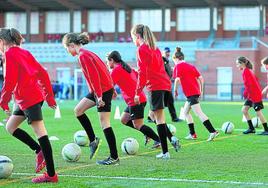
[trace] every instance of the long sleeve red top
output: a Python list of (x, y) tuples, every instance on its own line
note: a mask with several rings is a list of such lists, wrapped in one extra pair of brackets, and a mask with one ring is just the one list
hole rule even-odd
[(139, 95), (142, 91), (145, 85), (148, 91), (162, 90), (171, 91), (171, 82), (168, 76), (165, 71), (164, 64), (160, 50), (158, 48), (154, 49), (150, 49), (148, 45), (144, 44), (142, 44), (142, 45), (138, 47), (137, 53), (137, 57), (138, 63), (137, 61), (138, 69), (138, 80), (136, 88), (136, 95)]
[(79, 52), (79, 62), (81, 66), (82, 70), (83, 73), (85, 77), (89, 88), (94, 92), (97, 97), (102, 97), (102, 93), (103, 93), (113, 88), (113, 84), (112, 79), (108, 70), (105, 64), (97, 55), (92, 52), (89, 51), (82, 48), (81, 48)]
[(244, 96), (245, 98), (250, 100), (254, 103), (261, 102), (262, 100), (262, 91), (257, 79), (253, 72), (250, 69), (246, 68), (243, 71), (242, 75), (245, 88), (244, 92)]
[(3, 87), (1, 93), (0, 106), (5, 110), (9, 110), (8, 104), (11, 99), (13, 92), (16, 103), (21, 108), (19, 109), (24, 110), (31, 106), (40, 102), (46, 100), (50, 107), (51, 106), (56, 105), (52, 88), (49, 77), (46, 71), (36, 60), (29, 51), (23, 49), (19, 47), (10, 47), (5, 53), (5, 71)]
[[(121, 90), (122, 91), (122, 95), (124, 99), (128, 106), (134, 106), (136, 105), (134, 101), (135, 91), (137, 80), (137, 72), (134, 70), (131, 71), (131, 73), (129, 73), (125, 70), (123, 69), (122, 65), (118, 64), (117, 63), (111, 72), (111, 74), (114, 84), (117, 84)], [(146, 102), (146, 97), (143, 91), (139, 94), (140, 99), (139, 99), (141, 104), (142, 103)]]

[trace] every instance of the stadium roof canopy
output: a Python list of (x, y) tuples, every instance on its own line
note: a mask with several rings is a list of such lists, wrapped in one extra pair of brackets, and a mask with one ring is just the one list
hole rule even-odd
[(221, 7), (222, 6), (249, 6), (268, 5), (268, 0), (0, 0), (0, 11), (13, 11), (34, 10), (32, 11), (39, 10), (65, 10), (72, 9), (76, 10), (81, 9), (111, 9), (115, 8), (130, 9), (138, 9), (136, 8), (143, 9), (141, 8), (148, 9), (155, 9), (165, 7), (169, 8), (176, 7), (198, 7), (217, 6)]

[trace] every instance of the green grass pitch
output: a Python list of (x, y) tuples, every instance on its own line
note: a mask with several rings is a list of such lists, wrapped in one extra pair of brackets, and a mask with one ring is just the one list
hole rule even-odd
[[(65, 162), (62, 158), (61, 153), (61, 149), (65, 144), (73, 142), (73, 136), (75, 132), (82, 129), (77, 120), (73, 114), (73, 109), (76, 103), (75, 101), (59, 102), (62, 118), (60, 119), (54, 119), (54, 111), (44, 105), (43, 111), (44, 119), (49, 135), (58, 137), (59, 141), (52, 141), (54, 158), (57, 171), (60, 175), (58, 184), (44, 184), (42, 187), (99, 187), (103, 188), (110, 187), (116, 188), (131, 187), (178, 187), (182, 188), (187, 187), (255, 187), (268, 187), (268, 137), (256, 135), (242, 135), (241, 130), (247, 127), (246, 123), (242, 123), (242, 116), (241, 112), (242, 102), (202, 102), (201, 104), (205, 113), (209, 116), (214, 126), (219, 129), (224, 121), (233, 121), (236, 130), (230, 135), (225, 134), (221, 131), (216, 140), (209, 143), (205, 141), (208, 137), (208, 133), (204, 127), (198, 119), (194, 116), (198, 139), (194, 141), (185, 140), (184, 138), (188, 133), (188, 129), (185, 122), (175, 123), (171, 122), (169, 114), (166, 109), (167, 123), (171, 123), (176, 126), (177, 130), (176, 136), (181, 140), (182, 148), (177, 154), (169, 143), (171, 158), (169, 161), (158, 160), (154, 158), (161, 150), (153, 150), (144, 146), (144, 136), (139, 132), (122, 125), (119, 120), (114, 120), (113, 117), (116, 105), (119, 105), (121, 114), (126, 106), (122, 101), (117, 101), (113, 102), (113, 110), (111, 114), (111, 123), (117, 138), (117, 146), (120, 157), (120, 166), (100, 166), (96, 165), (96, 160), (104, 158), (108, 156), (108, 147), (99, 123), (98, 115), (95, 108), (88, 111), (87, 113), (93, 125), (96, 135), (102, 139), (102, 144), (97, 155), (93, 160), (89, 160), (89, 154), (88, 147), (82, 147), (82, 155), (79, 161), (74, 163)], [(0, 179), (0, 187), (10, 188), (11, 187), (41, 187), (40, 185), (33, 185), (30, 180), (34, 174), (35, 156), (33, 152), (27, 147), (7, 133), (4, 127), (0, 127), (0, 155), (5, 155), (13, 160), (14, 168), (12, 176), (7, 179)], [(128, 137), (133, 137), (138, 140), (140, 147), (137, 155), (133, 156), (129, 156), (122, 154), (121, 147), (121, 142)], [(31, 128), (25, 122), (21, 127), (33, 135)], [(176, 102), (177, 109), (183, 105), (183, 102)], [(145, 123), (156, 130), (155, 124)], [(263, 113), (268, 119), (268, 112), (266, 108)], [(4, 113), (1, 111), (0, 119), (4, 119)], [(255, 116), (252, 109), (251, 114)], [(262, 127), (256, 130), (261, 131)], [(153, 145), (151, 141), (149, 145)]]

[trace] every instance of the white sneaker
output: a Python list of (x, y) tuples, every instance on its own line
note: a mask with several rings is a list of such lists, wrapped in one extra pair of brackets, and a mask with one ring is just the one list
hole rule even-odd
[(196, 140), (197, 138), (196, 134), (191, 135), (193, 134), (189, 134), (189, 135), (185, 137), (185, 139), (190, 140)]
[(211, 141), (215, 139), (213, 138), (216, 138), (219, 134), (219, 132), (217, 131), (213, 133), (210, 133), (209, 138), (208, 137), (207, 141)]
[(169, 152), (164, 153), (166, 154), (161, 153), (157, 155), (156, 156), (157, 159), (163, 159), (167, 160), (170, 159), (170, 155)]

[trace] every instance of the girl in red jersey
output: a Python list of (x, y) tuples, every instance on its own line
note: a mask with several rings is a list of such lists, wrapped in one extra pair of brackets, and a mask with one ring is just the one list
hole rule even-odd
[(246, 101), (242, 109), (242, 111), (247, 121), (249, 127), (248, 130), (247, 130), (242, 133), (247, 134), (254, 133), (256, 132), (251, 120), (248, 110), (253, 106), (254, 110), (255, 110), (258, 117), (262, 123), (264, 128), (264, 131), (259, 135), (268, 135), (268, 131), (267, 122), (262, 112), (262, 110), (264, 107), (262, 101), (262, 93), (261, 88), (254, 73), (250, 70), (253, 67), (251, 62), (245, 57), (238, 57), (236, 61), (236, 65), (238, 69), (242, 71), (242, 75), (245, 89), (244, 92), (244, 97)]
[[(46, 165), (47, 171), (43, 175), (32, 179), (32, 183), (54, 182), (58, 182), (58, 177), (55, 172), (51, 146), (48, 138), (46, 129), (43, 120), (41, 108), (44, 100), (46, 100), (49, 106), (54, 109), (56, 108), (56, 104), (48, 75), (44, 68), (37, 62), (30, 52), (19, 47), (23, 39), (20, 33), (15, 28), (8, 29), (0, 28), (0, 52), (5, 56), (4, 77), (4, 82), (1, 94), (0, 105), (7, 115), (10, 115), (6, 125), (6, 128), (8, 132), (28, 146), (36, 153), (36, 167), (35, 171), (40, 172)], [(39, 144), (27, 133), (23, 130), (19, 128), (20, 124), (26, 119), (27, 119), (28, 124), (31, 125), (35, 133), (38, 138)], [(13, 92), (17, 107), (11, 116), (11, 114), (8, 104), (12, 96)]]
[(175, 52), (173, 56), (173, 60), (176, 64), (173, 75), (175, 82), (174, 86), (175, 96), (178, 96), (178, 86), (180, 82), (183, 91), (187, 99), (184, 108), (184, 112), (187, 123), (189, 127), (190, 133), (185, 139), (196, 139), (196, 134), (194, 128), (194, 124), (193, 119), (190, 113), (191, 108), (194, 111), (195, 115), (199, 117), (199, 118), (210, 133), (209, 137), (206, 141), (212, 141), (219, 133), (215, 130), (207, 116), (203, 112), (200, 105), (199, 100), (201, 95), (203, 91), (203, 82), (204, 84), (203, 78), (198, 71), (194, 66), (189, 64), (184, 61), (184, 55), (181, 51), (181, 48), (177, 47)]
[(149, 139), (147, 138), (152, 138), (155, 142), (152, 148), (156, 148), (160, 146), (160, 141), (158, 135), (149, 127), (144, 124), (144, 109), (146, 105), (146, 97), (143, 91), (139, 94), (140, 104), (135, 104), (134, 100), (136, 84), (137, 80), (137, 72), (133, 69), (121, 59), (121, 54), (117, 51), (113, 51), (107, 55), (107, 65), (112, 69), (111, 76), (115, 85), (118, 85), (122, 92), (123, 97), (128, 106), (125, 110), (123, 115), (120, 121), (125, 125), (138, 130), (145, 135), (145, 145), (147, 145)]
[(91, 92), (78, 103), (74, 110), (76, 116), (81, 124), (85, 130), (90, 140), (89, 149), (90, 147), (90, 159), (93, 157), (98, 149), (100, 140), (96, 137), (89, 119), (85, 113), (85, 111), (97, 105), (97, 109), (99, 113), (100, 123), (109, 146), (110, 152), (110, 156), (106, 159), (98, 161), (97, 160), (97, 164), (106, 165), (114, 165), (119, 164), (118, 152), (117, 152), (115, 135), (111, 126), (110, 127), (110, 122), (111, 102), (113, 94), (113, 84), (112, 79), (107, 68), (105, 64), (97, 55), (92, 52), (82, 48), (82, 45), (89, 43), (89, 38), (86, 33), (78, 34), (73, 33), (69, 33), (64, 36), (63, 41), (63, 45), (72, 56), (77, 56), (89, 88)]
[[(140, 24), (132, 27), (131, 33), (134, 44), (138, 47), (137, 54), (138, 77), (134, 100), (136, 104), (140, 104), (140, 95), (146, 85), (148, 91), (150, 106), (151, 110), (154, 112), (154, 116), (156, 120), (157, 125), (157, 129), (161, 144), (162, 149), (162, 153), (156, 156), (156, 158), (169, 159), (170, 155), (168, 151), (167, 142), (167, 128), (165, 120), (164, 109), (164, 98), (167, 92), (171, 92), (171, 82), (167, 74), (166, 74), (162, 57), (160, 50), (156, 47), (154, 35), (150, 30), (148, 26)], [(178, 140), (174, 141), (179, 147)]]

